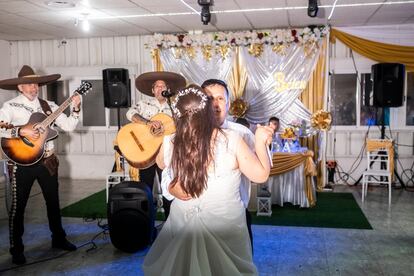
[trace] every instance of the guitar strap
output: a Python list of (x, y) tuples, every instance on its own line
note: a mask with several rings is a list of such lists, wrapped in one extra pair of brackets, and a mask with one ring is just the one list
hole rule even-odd
[[(52, 155), (42, 159), (41, 161), (43, 164), (48, 170), (51, 176), (57, 174), (59, 163), (58, 159), (57, 159), (56, 155), (52, 154)], [(39, 102), (44, 113), (48, 116), (53, 113), (49, 105), (45, 100), (38, 98), (39, 100)]]
[(38, 98), (40, 104), (43, 111), (46, 115), (49, 115), (53, 112), (52, 111), (49, 105), (45, 100)]
[(52, 111), (49, 105), (45, 100), (38, 98), (39, 102), (44, 113), (48, 116), (53, 113), (52, 112)]

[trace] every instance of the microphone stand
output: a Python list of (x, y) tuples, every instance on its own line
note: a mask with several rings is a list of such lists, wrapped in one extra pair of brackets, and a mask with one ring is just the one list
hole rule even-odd
[[(172, 115), (174, 115), (174, 114), (171, 103), (171, 97), (172, 97), (175, 95), (169, 91), (171, 90), (163, 90), (165, 91), (161, 91), (163, 92), (161, 93), (163, 97), (167, 100), (167, 103), (170, 109)], [(172, 116), (173, 118), (175, 117), (173, 116)]]

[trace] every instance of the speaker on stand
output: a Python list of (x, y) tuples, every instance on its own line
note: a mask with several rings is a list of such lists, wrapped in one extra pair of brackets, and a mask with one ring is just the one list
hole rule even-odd
[[(372, 106), (376, 108), (381, 108), (381, 139), (385, 139), (385, 108), (390, 107), (399, 107), (403, 105), (405, 76), (405, 67), (403, 64), (395, 63), (378, 63), (371, 66), (371, 76), (372, 84), (365, 80), (365, 87), (364, 104), (367, 106)], [(403, 188), (405, 185), (394, 167), (394, 173)], [(362, 174), (355, 184), (356, 186), (362, 178)]]
[(125, 252), (132, 253), (144, 249), (151, 244), (156, 234), (154, 226), (155, 216), (155, 212), (153, 206), (152, 194), (148, 186), (141, 182), (128, 181), (118, 184), (110, 189), (107, 210), (110, 238), (113, 245), (118, 249)]
[[(107, 108), (117, 108), (117, 120), (118, 132), (121, 127), (121, 123), (120, 108), (125, 108), (131, 106), (131, 100), (130, 81), (129, 74), (127, 69), (119, 68), (107, 68), (102, 71), (103, 81), (104, 105)], [(124, 169), (125, 168), (124, 161), (121, 153), (121, 163)], [(116, 161), (113, 167), (112, 172), (116, 171)], [(120, 153), (117, 145), (113, 148)]]
[(104, 105), (105, 107), (110, 108), (117, 108), (118, 130), (120, 129), (120, 108), (131, 107), (131, 98), (130, 83), (129, 74), (127, 69), (119, 68), (109, 68), (102, 71), (103, 79)]

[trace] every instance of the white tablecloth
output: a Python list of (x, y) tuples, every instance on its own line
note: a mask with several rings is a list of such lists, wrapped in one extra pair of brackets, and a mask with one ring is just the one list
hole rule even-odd
[[(299, 205), (304, 208), (309, 208), (310, 204), (308, 199), (306, 195), (305, 188), (304, 166), (303, 164), (292, 170), (282, 174), (278, 175), (270, 176), (267, 182), (268, 189), (271, 194), (272, 204), (283, 206), (284, 202), (288, 202), (294, 205)], [(316, 198), (315, 185), (312, 178), (312, 191), (314, 195), (314, 198)]]

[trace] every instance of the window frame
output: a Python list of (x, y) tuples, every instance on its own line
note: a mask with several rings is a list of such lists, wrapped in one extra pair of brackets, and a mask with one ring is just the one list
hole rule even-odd
[[(331, 108), (330, 104), (332, 101), (332, 86), (332, 78), (336, 75), (352, 74), (356, 74), (354, 70), (350, 70), (343, 69), (339, 70), (336, 70), (331, 73), (333, 74), (329, 76), (329, 90), (330, 88), (329, 95), (329, 101), (330, 101), (329, 105), (329, 109)], [(359, 91), (358, 77), (357, 75), (356, 81), (356, 85), (357, 93), (355, 94), (356, 100), (355, 98), (356, 108), (356, 122), (357, 124), (359, 119), (359, 115), (358, 104), (359, 99), (358, 97), (360, 92)], [(358, 124), (356, 125), (336, 125), (332, 124), (332, 127), (337, 130), (347, 130), (351, 128), (358, 127)], [(334, 116), (334, 114), (331, 115)]]
[[(105, 126), (83, 126), (83, 112), (81, 112), (79, 120), (79, 124), (77, 125), (76, 130), (81, 131), (91, 130), (102, 131), (107, 130), (114, 131), (118, 131), (118, 126), (110, 126), (110, 108), (106, 108), (102, 102), (102, 106), (105, 110)], [(103, 81), (102, 75), (96, 76), (84, 76), (83, 77), (77, 76), (69, 80), (69, 93), (72, 93), (80, 84), (82, 80), (99, 80)], [(135, 74), (129, 74), (131, 81), (131, 85), (130, 89), (131, 95), (131, 106), (133, 106), (135, 102), (135, 93), (132, 92), (135, 91), (135, 82), (132, 80), (135, 80)], [(88, 93), (97, 93), (92, 90)], [(86, 96), (81, 97), (88, 97), (88, 95), (84, 95)], [(126, 114), (121, 114), (121, 116)]]
[[(407, 79), (408, 81), (407, 75), (409, 72), (405, 71), (405, 79), (403, 95), (404, 94), (403, 105), (399, 107), (394, 107), (390, 108), (390, 127), (392, 131), (397, 130), (414, 130), (414, 125), (410, 126), (406, 125), (407, 107)], [(333, 125), (331, 126), (337, 130), (348, 130), (355, 127), (360, 130), (367, 130), (369, 126), (360, 124), (361, 108), (362, 104), (361, 99), (361, 87), (359, 81), (362, 77), (362, 74), (371, 74), (371, 70), (372, 69), (368, 68), (363, 70), (358, 71), (358, 77), (356, 80), (356, 125)], [(330, 82), (333, 75), (350, 74), (356, 74), (354, 70), (340, 69), (342, 70), (336, 70), (332, 72), (332, 75), (329, 80)], [(332, 91), (331, 81), (328, 88)], [(374, 127), (375, 130), (378, 126), (371, 126), (371, 130)], [(330, 92), (330, 102), (332, 99), (332, 95)], [(410, 73), (414, 74), (414, 72)]]

